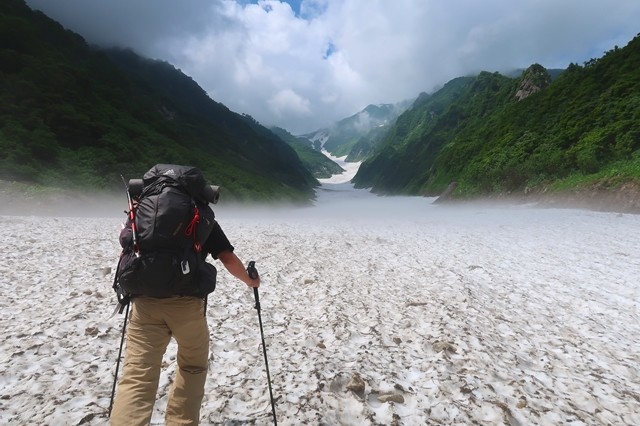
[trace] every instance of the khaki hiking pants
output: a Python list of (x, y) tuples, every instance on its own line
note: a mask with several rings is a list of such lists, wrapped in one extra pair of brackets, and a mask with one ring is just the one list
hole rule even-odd
[(203, 300), (192, 297), (176, 297), (165, 299), (138, 297), (132, 303), (132, 310), (127, 330), (127, 343), (122, 376), (119, 382), (111, 416), (111, 426), (149, 425), (156, 397), (163, 355), (172, 336), (176, 339), (178, 346), (176, 375), (167, 405), (165, 418), (167, 426), (180, 425), (198, 425), (208, 365), (209, 334), (204, 311)]

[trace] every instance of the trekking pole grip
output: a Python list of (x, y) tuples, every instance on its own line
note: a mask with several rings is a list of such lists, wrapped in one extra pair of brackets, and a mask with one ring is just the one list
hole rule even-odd
[(255, 266), (255, 261), (250, 261), (248, 264), (247, 268), (247, 272), (249, 276), (251, 279), (255, 279), (258, 278), (258, 272)]
[[(259, 275), (257, 270), (255, 266), (255, 261), (250, 261), (247, 267), (247, 272), (250, 278), (254, 279), (258, 278)], [(259, 295), (258, 288), (254, 287), (253, 289), (255, 302), (256, 302), (256, 306), (255, 306), (257, 310), (260, 310)]]

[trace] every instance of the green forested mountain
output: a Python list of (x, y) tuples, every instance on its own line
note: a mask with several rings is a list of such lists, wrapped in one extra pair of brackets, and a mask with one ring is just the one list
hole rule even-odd
[(366, 134), (358, 138), (351, 147), (345, 161), (350, 162), (357, 162), (365, 159), (372, 155), (380, 144), (389, 129), (391, 123), (385, 125), (381, 125), (372, 129)]
[(614, 186), (623, 182), (640, 181), (640, 50), (640, 36), (623, 48), (616, 48), (582, 66), (571, 64), (566, 71), (554, 79), (539, 65), (532, 66), (517, 79), (484, 72), (477, 76), (453, 80), (433, 95), (421, 95), (411, 108), (399, 117), (395, 125), (387, 134), (381, 148), (362, 165), (354, 180), (357, 187), (371, 187), (379, 193), (438, 194), (452, 181), (458, 181), (456, 193), (460, 196), (557, 189), (593, 185)]
[(405, 102), (394, 104), (369, 105), (361, 111), (349, 117), (339, 121), (329, 128), (319, 130), (301, 136), (312, 141), (316, 150), (324, 149), (336, 157), (349, 156), (348, 161), (359, 161), (369, 156), (380, 141), (380, 135), (384, 133), (394, 121), (411, 103)]
[(335, 174), (339, 174), (344, 171), (339, 165), (320, 152), (312, 147), (311, 141), (303, 137), (293, 135), (284, 129), (275, 127), (270, 130), (292, 147), (296, 152), (307, 170), (311, 171), (315, 178), (321, 179), (330, 177)]
[(49, 185), (103, 189), (115, 188), (121, 184), (118, 176), (139, 177), (155, 163), (174, 163), (194, 165), (201, 168), (209, 181), (224, 186), (228, 198), (274, 200), (274, 199), (309, 200), (318, 181), (304, 167), (294, 150), (267, 129), (211, 100), (196, 83), (169, 64), (145, 59), (127, 51), (101, 51), (89, 47), (82, 38), (39, 12), (33, 11), (20, 0), (3, 0), (0, 4), (0, 178)]

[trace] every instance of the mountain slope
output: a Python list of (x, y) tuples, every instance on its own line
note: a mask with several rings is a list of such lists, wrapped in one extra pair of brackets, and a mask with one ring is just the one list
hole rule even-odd
[[(456, 103), (465, 104), (475, 78), (463, 77), (451, 81), (433, 95), (421, 94), (416, 100), (411, 108), (400, 115), (381, 143), (379, 150), (362, 164), (353, 181), (357, 187), (373, 187), (374, 191), (386, 193), (414, 193), (419, 190), (420, 183), (434, 159), (433, 153), (437, 152), (445, 142), (444, 136), (448, 130), (455, 129), (463, 118), (462, 108)], [(489, 79), (504, 80), (508, 78), (497, 75), (482, 74), (478, 79)]]
[(352, 116), (339, 121), (329, 128), (316, 131), (302, 136), (314, 142), (313, 144), (316, 149), (324, 149), (337, 157), (348, 156), (348, 161), (359, 161), (371, 154), (380, 140), (380, 136), (410, 104), (409, 102), (403, 102), (396, 104), (370, 105)]
[[(624, 48), (615, 48), (600, 59), (590, 61), (583, 66), (573, 64), (553, 81), (542, 67), (534, 65), (516, 79), (485, 73), (473, 78), (453, 81), (431, 96), (424, 96), (398, 119), (383, 147), (376, 155), (364, 162), (354, 180), (357, 187), (372, 187), (374, 191), (386, 193), (438, 194), (452, 181), (459, 182), (456, 192), (457, 196), (505, 193), (516, 191), (540, 191), (585, 185), (615, 185), (631, 180), (640, 181), (640, 73), (640, 38), (636, 37)], [(450, 84), (459, 83), (457, 90), (451, 90)], [(439, 110), (433, 103), (440, 99)]]
[(319, 179), (328, 178), (335, 174), (339, 174), (344, 171), (339, 165), (320, 152), (312, 148), (311, 141), (303, 137), (296, 137), (284, 129), (275, 127), (271, 129), (278, 137), (284, 141), (294, 149), (307, 170), (311, 171), (315, 178)]
[(65, 29), (41, 13), (32, 11), (21, 0), (4, 0), (0, 6), (0, 178), (52, 185), (110, 189), (118, 187), (120, 172), (128, 177), (140, 176), (154, 163), (182, 163), (200, 167), (209, 181), (224, 186), (226, 197), (241, 199), (288, 200), (307, 200), (313, 197), (313, 188), (318, 183), (301, 163), (294, 150), (265, 128), (247, 120), (210, 99), (194, 81), (167, 63), (143, 59), (128, 51), (100, 51), (88, 47), (81, 37)]

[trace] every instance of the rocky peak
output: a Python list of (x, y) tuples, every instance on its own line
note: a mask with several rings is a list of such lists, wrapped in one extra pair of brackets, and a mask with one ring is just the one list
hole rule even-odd
[(518, 101), (520, 101), (537, 92), (547, 87), (551, 82), (551, 77), (547, 70), (542, 66), (538, 64), (533, 64), (523, 72), (520, 83), (516, 92), (515, 96)]

